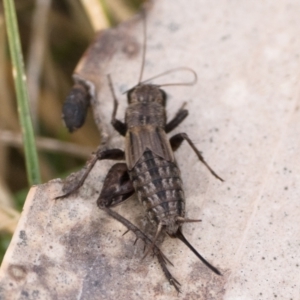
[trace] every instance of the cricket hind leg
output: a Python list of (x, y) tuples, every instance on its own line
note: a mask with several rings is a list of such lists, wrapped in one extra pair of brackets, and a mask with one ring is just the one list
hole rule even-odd
[(179, 288), (180, 284), (172, 275), (169, 271), (167, 267), (167, 263), (172, 264), (163, 253), (155, 243), (145, 234), (137, 227), (125, 218), (110, 208), (119, 204), (129, 198), (135, 191), (131, 180), (129, 176), (127, 167), (125, 163), (117, 163), (110, 169), (105, 179), (102, 190), (99, 197), (97, 201), (97, 205), (99, 209), (105, 211), (109, 215), (124, 225), (127, 229), (127, 231), (131, 231), (135, 234), (136, 238), (135, 242), (140, 238), (144, 243), (150, 247), (154, 254), (157, 258), (162, 270), (170, 284), (173, 285), (177, 292), (181, 292)]
[(212, 175), (218, 179), (223, 182), (224, 180), (213, 171), (213, 170), (208, 164), (205, 160), (200, 151), (199, 151), (191, 140), (186, 133), (179, 133), (170, 138), (170, 143), (173, 150), (174, 151), (176, 151), (180, 146), (185, 139), (194, 151), (199, 159), (206, 167), (210, 172)]
[(70, 195), (75, 192), (82, 186), (88, 175), (91, 171), (95, 165), (98, 160), (110, 159), (113, 160), (125, 160), (125, 154), (123, 150), (117, 149), (109, 149), (105, 150), (101, 149), (98, 149), (94, 156), (92, 158), (88, 163), (87, 168), (85, 171), (83, 175), (77, 183), (69, 190), (62, 195), (59, 196), (55, 198), (55, 200), (64, 198)]
[[(108, 207), (102, 206), (98, 204), (98, 207), (112, 217), (124, 225), (128, 230), (128, 231), (132, 231), (135, 235), (137, 239), (141, 239), (146, 245), (152, 245), (152, 240), (137, 227), (125, 218), (116, 212), (112, 210)], [(171, 285), (173, 285), (177, 292), (179, 293), (180, 291), (180, 284), (172, 275), (169, 271), (167, 267), (167, 263), (173, 265), (159, 248), (156, 244), (154, 244), (152, 249), (154, 254), (157, 258), (160, 265), (165, 276)]]
[(101, 193), (97, 200), (97, 204), (99, 208), (104, 206), (107, 207), (113, 207), (121, 203), (127, 199), (132, 195), (133, 195), (135, 191), (131, 180), (128, 173), (127, 165), (124, 163), (117, 163), (111, 167), (106, 176)]

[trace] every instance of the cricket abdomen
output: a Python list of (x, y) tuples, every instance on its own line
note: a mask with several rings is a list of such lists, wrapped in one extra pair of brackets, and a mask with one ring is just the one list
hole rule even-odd
[(175, 162), (168, 161), (160, 157), (151, 151), (147, 149), (143, 154), (134, 167), (129, 173), (139, 200), (145, 207), (150, 220), (167, 225), (170, 219), (174, 220), (178, 217), (184, 217), (185, 211), (185, 200), (182, 185), (182, 181), (180, 175), (180, 171)]

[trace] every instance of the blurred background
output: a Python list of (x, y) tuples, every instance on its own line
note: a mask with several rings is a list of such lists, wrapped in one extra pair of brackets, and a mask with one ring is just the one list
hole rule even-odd
[[(70, 134), (63, 124), (61, 118), (61, 111), (62, 105), (72, 85), (72, 73), (79, 59), (94, 37), (96, 31), (115, 25), (132, 17), (138, 10), (143, 1), (139, 0), (14, 0), (18, 21), (18, 25), (25, 65), (31, 113), (35, 134), (41, 175), (43, 183), (55, 178), (62, 178), (83, 167), (90, 155), (100, 143), (100, 136), (95, 126), (90, 111), (83, 127), (74, 133)], [(12, 72), (12, 67), (7, 38), (6, 27), (4, 16), (3, 3), (0, 3), (0, 264), (16, 227), (29, 187), (26, 173), (20, 124), (18, 118), (16, 97)]]

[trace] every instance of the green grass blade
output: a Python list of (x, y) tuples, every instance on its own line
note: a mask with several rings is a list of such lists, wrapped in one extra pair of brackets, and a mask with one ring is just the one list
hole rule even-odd
[(34, 134), (30, 116), (28, 97), (28, 93), (26, 83), (26, 78), (22, 53), (17, 23), (15, 8), (13, 0), (4, 0), (4, 10), (7, 29), (9, 45), (11, 55), (13, 70), (13, 74), (17, 99), (19, 116), (23, 139), (28, 182), (31, 185), (41, 183), (37, 152), (35, 144)]

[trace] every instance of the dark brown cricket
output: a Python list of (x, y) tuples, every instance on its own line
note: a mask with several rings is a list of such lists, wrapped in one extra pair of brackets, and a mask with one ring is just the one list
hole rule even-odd
[[(190, 244), (183, 235), (181, 229), (184, 222), (198, 222), (199, 220), (185, 219), (185, 199), (180, 172), (173, 153), (178, 149), (184, 140), (191, 146), (199, 159), (217, 179), (223, 181), (208, 165), (199, 151), (192, 142), (186, 133), (179, 133), (168, 139), (167, 134), (180, 124), (188, 116), (188, 111), (182, 106), (173, 119), (167, 122), (165, 108), (167, 99), (166, 94), (158, 85), (141, 83), (142, 67), (139, 83), (127, 92), (128, 104), (124, 123), (116, 118), (118, 103), (112, 85), (110, 77), (108, 77), (114, 101), (114, 105), (111, 124), (125, 139), (125, 151), (118, 149), (98, 150), (89, 163), (88, 167), (80, 181), (63, 195), (56, 198), (63, 198), (78, 190), (97, 161), (105, 159), (122, 160), (127, 162), (115, 164), (109, 171), (105, 179), (101, 193), (97, 201), (98, 207), (120, 222), (135, 234), (137, 238), (143, 240), (148, 247), (145, 257), (151, 250), (156, 255), (164, 273), (170, 283), (179, 292), (179, 282), (171, 275), (166, 266), (168, 261), (166, 257), (156, 245), (156, 241), (160, 233), (164, 230), (169, 236), (179, 239), (187, 245), (204, 264), (217, 274), (222, 274), (201, 256)], [(150, 221), (157, 226), (155, 237), (150, 238), (129, 221), (110, 208), (129, 198), (135, 192), (139, 200), (144, 206)], [(145, 55), (145, 44), (144, 42), (143, 62)]]

